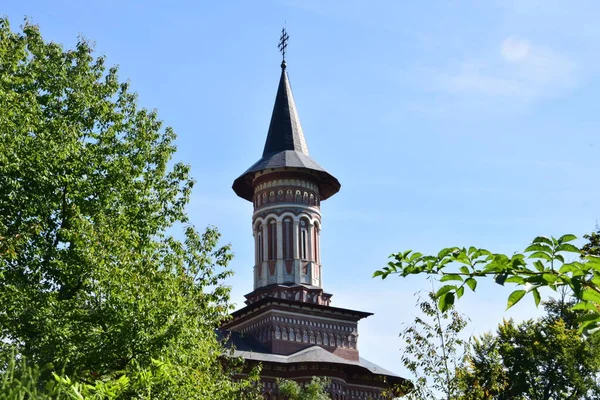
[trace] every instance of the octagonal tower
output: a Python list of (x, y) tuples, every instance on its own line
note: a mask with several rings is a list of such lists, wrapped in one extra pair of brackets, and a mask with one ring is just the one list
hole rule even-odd
[(238, 178), (234, 181), (233, 188), (237, 195), (253, 203), (252, 229), (255, 243), (254, 290), (246, 296), (246, 303), (250, 304), (265, 297), (273, 297), (329, 306), (331, 295), (323, 292), (322, 270), (320, 254), (320, 244), (321, 220), (320, 203), (339, 191), (340, 183), (310, 157), (294, 101), (284, 61), (265, 146), (262, 157)]

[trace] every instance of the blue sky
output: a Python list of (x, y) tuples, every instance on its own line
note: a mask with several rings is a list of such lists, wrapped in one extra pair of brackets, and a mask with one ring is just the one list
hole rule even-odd
[[(97, 53), (107, 55), (108, 65), (119, 64), (121, 79), (129, 79), (143, 106), (157, 109), (161, 119), (179, 134), (177, 160), (190, 164), (197, 181), (189, 211), (195, 226), (216, 225), (235, 251), (233, 297), (238, 306), (252, 286), (251, 204), (235, 196), (231, 188), (232, 181), (261, 156), (279, 76), (278, 34), (285, 21), (290, 37), (287, 67), (311, 156), (342, 182), (340, 193), (323, 203), (322, 257), (325, 289), (334, 294), (332, 305), (375, 312), (359, 326), (361, 356), (402, 374), (399, 331), (416, 313), (413, 293), (429, 286), (423, 278), (371, 280), (372, 271), (384, 266), (390, 253), (407, 249), (432, 252), (451, 245), (474, 245), (500, 252), (521, 251), (535, 235), (585, 234), (600, 220), (598, 165), (600, 151), (598, 110), (600, 26), (596, 21), (600, 5), (592, 1), (565, 2), (546, 0), (431, 2), (294, 0), (248, 1), (24, 1), (6, 3), (2, 9), (16, 29), (26, 15), (39, 25), (45, 38), (72, 47), (80, 34), (96, 42)], [(507, 314), (503, 312), (509, 288), (481, 285), (477, 294), (467, 294), (458, 305), (471, 319), (469, 334), (491, 329), (504, 317), (522, 318), (536, 314), (530, 299)]]

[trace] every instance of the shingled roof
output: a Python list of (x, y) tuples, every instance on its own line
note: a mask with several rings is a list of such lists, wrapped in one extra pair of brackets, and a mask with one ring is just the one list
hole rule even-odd
[(317, 179), (321, 194), (322, 201), (338, 192), (341, 186), (338, 180), (309, 157), (308, 149), (296, 108), (284, 61), (277, 93), (262, 158), (255, 163), (239, 177), (234, 181), (233, 189), (237, 195), (251, 202), (254, 191), (252, 180), (256, 172), (271, 169), (282, 169), (304, 170), (314, 175)]
[(372, 373), (378, 375), (383, 375), (404, 380), (398, 375), (375, 364), (361, 357), (356, 361), (346, 359), (338, 356), (328, 351), (317, 345), (306, 348), (289, 355), (274, 354), (265, 349), (263, 345), (249, 335), (245, 335), (238, 332), (223, 331), (219, 331), (218, 334), (221, 339), (226, 339), (225, 347), (234, 349), (233, 356), (256, 361), (287, 364), (313, 362), (326, 363), (359, 367)]

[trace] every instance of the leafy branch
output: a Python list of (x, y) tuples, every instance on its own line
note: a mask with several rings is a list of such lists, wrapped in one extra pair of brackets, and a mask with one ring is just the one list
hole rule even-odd
[(586, 253), (580, 260), (567, 261), (564, 256), (569, 253), (582, 254), (582, 250), (570, 242), (578, 238), (570, 233), (559, 238), (539, 236), (522, 252), (508, 256), (473, 247), (466, 248), (452, 247), (443, 249), (436, 255), (426, 255), (410, 250), (390, 255), (391, 260), (386, 267), (375, 272), (373, 276), (385, 279), (390, 275), (405, 277), (412, 275), (431, 275), (440, 277), (440, 282), (452, 282), (441, 287), (435, 295), (439, 310), (446, 311), (465, 294), (465, 286), (472, 291), (476, 290), (479, 279), (492, 277), (499, 286), (511, 283), (519, 287), (508, 296), (507, 309), (515, 305), (530, 292), (537, 307), (541, 300), (540, 289), (547, 287), (555, 291), (561, 288), (567, 289), (578, 302), (573, 308), (585, 312), (578, 319), (580, 330), (588, 335), (600, 331), (600, 257)]

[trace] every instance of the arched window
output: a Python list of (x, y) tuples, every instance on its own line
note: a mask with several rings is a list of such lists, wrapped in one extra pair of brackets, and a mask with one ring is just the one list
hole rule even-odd
[(289, 335), (289, 340), (291, 341), (295, 341), (295, 330), (294, 328), (290, 328)]
[(299, 238), (300, 244), (299, 248), (300, 252), (300, 258), (303, 260), (309, 260), (308, 245), (308, 239), (309, 241), (308, 232), (308, 220), (305, 218), (301, 218), (299, 226)]
[(261, 224), (260, 223), (257, 227), (257, 248), (258, 262), (260, 262), (264, 261), (264, 244), (263, 240), (264, 240), (263, 228)]
[(314, 254), (313, 256), (313, 260), (318, 263), (320, 262), (319, 251), (319, 227), (316, 223), (313, 228), (313, 238), (312, 245)]
[(279, 326), (276, 326), (275, 333), (275, 339), (281, 339), (281, 331)]
[(270, 220), (268, 224), (268, 260), (277, 260), (277, 225), (275, 220)]
[(291, 218), (287, 217), (283, 221), (283, 259), (290, 260), (288, 259), (293, 259), (293, 223)]

